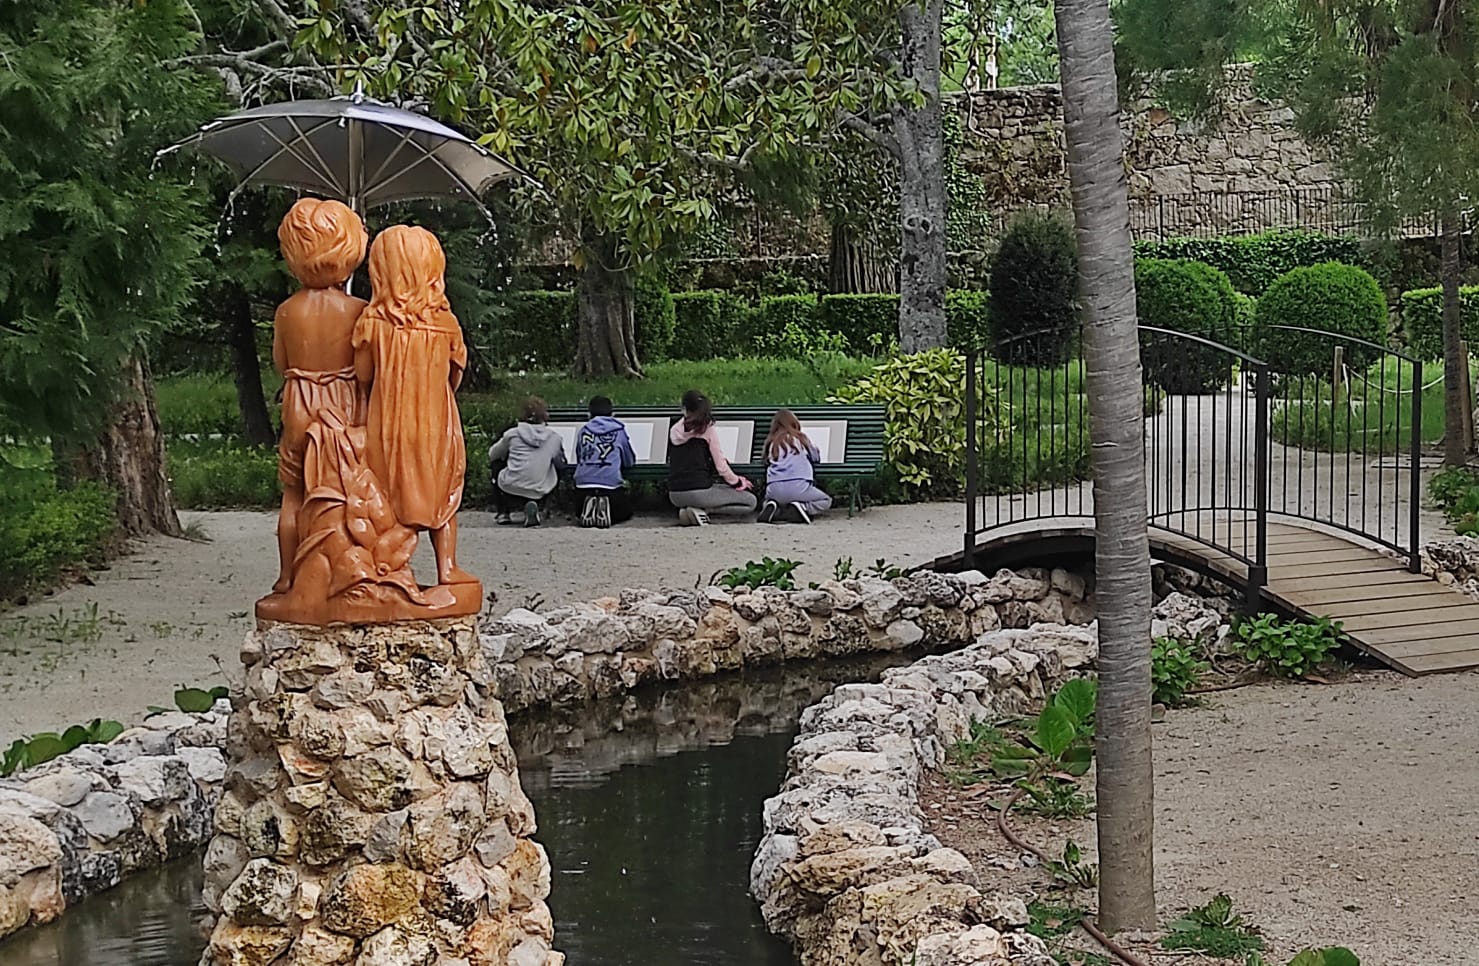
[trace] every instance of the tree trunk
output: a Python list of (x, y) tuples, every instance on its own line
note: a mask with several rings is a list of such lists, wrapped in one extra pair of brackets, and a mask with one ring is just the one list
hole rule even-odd
[(136, 356), (127, 362), (123, 390), (106, 425), (93, 445), (84, 447), (71, 458), (70, 472), (73, 477), (98, 482), (114, 490), (118, 496), (117, 513), (121, 536), (132, 537), (159, 534), (178, 537), (184, 535), (170, 488), (165, 466), (164, 439), (160, 429), (151, 374), (143, 357)]
[(894, 269), (888, 258), (865, 232), (861, 232), (846, 222), (839, 221), (832, 225), (829, 252), (828, 291), (835, 294), (891, 293), (896, 290)]
[(924, 101), (919, 107), (901, 103), (892, 110), (893, 132), (898, 147), (900, 166), (901, 253), (899, 271), (899, 326), (902, 349), (911, 353), (947, 345), (945, 294), (947, 281), (946, 218), (946, 159), (940, 94), (943, 0), (916, 0), (900, 9), (902, 73), (917, 85)]
[(251, 302), (246, 290), (239, 284), (229, 283), (223, 286), (221, 328), (229, 349), (244, 438), (250, 445), (271, 446), (277, 441), (271, 420), (263, 388)]
[(632, 268), (619, 266), (615, 243), (603, 240), (584, 246), (584, 261), (577, 284), (577, 346), (574, 373), (578, 378), (593, 379), (615, 375), (641, 377), (642, 371), (637, 350), (634, 313), (634, 281)]
[(1055, 12), (1060, 50), (1067, 150), (1079, 261), (1080, 289), (1084, 318), (1084, 356), (1089, 404), (1096, 539), (1096, 571), (1100, 651), (1096, 741), (1097, 771), (1097, 824), (1100, 864), (1099, 913), (1107, 932), (1156, 926), (1153, 862), (1153, 783), (1150, 654), (1151, 589), (1143, 451), (1143, 385), (1137, 332), (1133, 260), (1109, 0), (1056, 0)]
[(1466, 439), (1466, 422), (1473, 419), (1472, 401), (1463, 398), (1463, 368), (1468, 364), (1461, 350), (1462, 333), (1460, 288), (1462, 275), (1459, 216), (1452, 208), (1446, 208), (1442, 214), (1440, 227), (1444, 372), (1445, 429), (1444, 440), (1444, 463), (1450, 466), (1462, 466), (1467, 462)]

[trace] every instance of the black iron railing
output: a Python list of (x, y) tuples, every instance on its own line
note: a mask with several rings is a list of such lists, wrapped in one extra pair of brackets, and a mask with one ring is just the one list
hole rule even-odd
[[(1275, 517), (1299, 519), (1345, 531), (1406, 555), (1414, 571), (1419, 561), (1420, 448), (1423, 441), (1423, 366), (1407, 356), (1360, 339), (1312, 329), (1272, 327), (1255, 332), (1236, 328), (1207, 337), (1140, 325), (1139, 338), (1145, 377), (1145, 456), (1148, 523), (1160, 531), (1196, 542), (1245, 566), (1250, 593), (1265, 585), (1269, 562), (1268, 521)], [(1088, 396), (1076, 339), (1037, 331), (969, 355), (966, 380), (966, 496), (965, 557), (970, 562), (978, 547), (1013, 530), (1039, 531), (1093, 520), (1089, 454)]]

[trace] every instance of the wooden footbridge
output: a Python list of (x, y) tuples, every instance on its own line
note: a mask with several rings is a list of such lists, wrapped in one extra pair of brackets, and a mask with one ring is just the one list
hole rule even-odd
[[(1420, 439), (1410, 429), (1421, 425), (1421, 364), (1390, 350), (1333, 333), (1300, 330), (1300, 336), (1327, 338), (1395, 379), (1358, 399), (1323, 378), (1278, 372), (1270, 364), (1208, 339), (1141, 327), (1148, 382), (1157, 380), (1156, 358), (1221, 360), (1226, 368), (1201, 386), (1187, 387), (1180, 369), (1158, 374), (1169, 396), (1146, 420), (1147, 511), (1153, 556), (1244, 588), (1252, 602), (1300, 615), (1338, 620), (1351, 645), (1404, 674), (1421, 675), (1479, 668), (1479, 602), (1420, 573)], [(1059, 370), (1002, 366), (985, 354), (970, 360), (967, 393), (967, 506), (962, 560), (985, 568), (1085, 554), (1094, 546), (1092, 485), (1045, 486), (1044, 473), (1084, 458), (1070, 426), (1085, 415), (1086, 398), (1074, 388), (1074, 362)], [(1018, 401), (1008, 418), (1036, 427), (1025, 452), (999, 432), (989, 434), (974, 402), (980, 398)]]

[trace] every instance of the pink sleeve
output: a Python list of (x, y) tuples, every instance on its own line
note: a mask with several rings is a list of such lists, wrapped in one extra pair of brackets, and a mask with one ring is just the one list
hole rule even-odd
[(712, 424), (702, 434), (708, 444), (711, 457), (717, 472), (725, 481), (732, 486), (738, 485), (740, 478), (732, 470), (723, 451), (721, 443)]

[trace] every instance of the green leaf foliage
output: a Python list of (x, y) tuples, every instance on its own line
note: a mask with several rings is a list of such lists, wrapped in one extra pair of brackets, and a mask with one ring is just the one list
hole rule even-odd
[(985, 290), (971, 289), (948, 290), (946, 297), (947, 330), (951, 345), (964, 351), (988, 347), (991, 338), (989, 294)]
[(15, 438), (83, 441), (97, 430), (120, 390), (124, 363), (162, 331), (179, 323), (190, 301), (205, 236), (200, 192), (171, 170), (151, 171), (155, 150), (192, 130), (216, 108), (212, 86), (202, 75), (157, 69), (158, 62), (191, 53), (196, 43), (188, 6), (180, 0), (122, 3), (105, 0), (30, 0), (0, 5), (0, 237), (0, 317), (7, 331), (0, 343), (0, 428)]
[(1280, 277), (1295, 268), (1310, 266), (1332, 261), (1365, 266), (1366, 260), (1360, 241), (1353, 236), (1331, 235), (1308, 231), (1277, 230), (1253, 235), (1207, 238), (1176, 238), (1159, 241), (1141, 241), (1134, 244), (1137, 258), (1197, 261), (1221, 270), (1239, 293), (1257, 298)]
[(656, 272), (649, 270), (639, 274), (634, 287), (634, 320), (639, 356), (646, 363), (663, 361), (669, 358), (676, 331), (676, 312), (672, 293)]
[(124, 732), (124, 727), (119, 722), (94, 718), (88, 725), (72, 725), (61, 734), (43, 733), (15, 740), (0, 758), (0, 777), (8, 777), (18, 772), (53, 760), (86, 744), (108, 744)]
[(197, 688), (180, 687), (174, 694), (174, 701), (179, 710), (186, 713), (199, 714), (209, 711), (214, 705), (216, 698), (212, 692)]
[[(1358, 370), (1367, 368), (1381, 356), (1380, 350), (1361, 343), (1385, 344), (1388, 314), (1385, 298), (1376, 279), (1362, 268), (1333, 262), (1293, 270), (1278, 279), (1259, 300), (1255, 317), (1255, 355), (1269, 363), (1274, 372), (1292, 375), (1323, 375), (1332, 373), (1335, 347), (1342, 347), (1344, 363)], [(1349, 339), (1279, 328), (1277, 326), (1336, 333)]]
[(1299, 953), (1294, 959), (1290, 961), (1289, 966), (1360, 966), (1360, 959), (1350, 950), (1343, 947), (1329, 947), (1320, 949), (1307, 949)]
[[(1408, 290), (1401, 295), (1400, 304), (1402, 322), (1409, 352), (1418, 358), (1425, 360), (1441, 359), (1443, 355), (1442, 324), (1442, 288)], [(1460, 289), (1461, 311), (1461, 337), (1474, 346), (1479, 345), (1479, 286), (1465, 286)]]
[(838, 333), (846, 339), (849, 350), (854, 354), (866, 354), (874, 344), (891, 345), (898, 341), (899, 296), (886, 294), (822, 295), (819, 305), (821, 325), (828, 331)]
[(1002, 362), (1046, 366), (1067, 361), (1075, 344), (1079, 325), (1077, 294), (1077, 257), (1071, 228), (1066, 220), (1055, 215), (1027, 214), (1014, 221), (1001, 241), (990, 275), (989, 321), (993, 355)]
[(1342, 635), (1340, 623), (1322, 617), (1311, 621), (1284, 621), (1272, 614), (1265, 614), (1242, 622), (1235, 628), (1240, 652), (1246, 660), (1254, 662), (1268, 672), (1282, 677), (1297, 678), (1315, 672), (1339, 645)]
[(1181, 260), (1139, 259), (1135, 269), (1136, 297), (1139, 320), (1143, 325), (1206, 338), (1218, 346), (1158, 333), (1142, 333), (1142, 358), (1146, 380), (1172, 394), (1201, 394), (1226, 385), (1237, 358), (1217, 345), (1237, 344), (1238, 338), (1235, 327), (1237, 307), (1235, 293), (1225, 273), (1200, 262)]
[(835, 132), (839, 109), (866, 116), (915, 95), (877, 53), (886, 36), (896, 38), (896, 8), (875, 0), (854, 0), (842, 5), (816, 0), (789, 0), (780, 7), (764, 0), (718, 4), (668, 0), (589, 0), (553, 5), (527, 0), (473, 0), (456, 4), (407, 4), (400, 0), (371, 0), (355, 4), (323, 4), (303, 21), (298, 43), (326, 63), (351, 65), (343, 81), (363, 80), (373, 93), (423, 100), (433, 114), (468, 128), (493, 150), (517, 160), (544, 188), (519, 190), (534, 220), (552, 222), (586, 246), (611, 241), (627, 265), (650, 261), (669, 245), (717, 219), (717, 202), (736, 171), (758, 157), (783, 157)]
[(718, 576), (716, 582), (721, 586), (732, 589), (743, 588), (755, 589), (768, 586), (784, 590), (795, 590), (794, 571), (800, 567), (802, 562), (783, 558), (778, 559), (766, 557), (759, 561), (750, 561), (742, 566), (733, 568)]
[(1184, 703), (1186, 694), (1210, 667), (1208, 663), (1200, 659), (1192, 646), (1172, 638), (1158, 638), (1152, 644), (1151, 665), (1153, 701), (1173, 708)]
[[(837, 392), (832, 400), (845, 403), (877, 403), (886, 406), (886, 456), (904, 486), (916, 494), (955, 492), (963, 481), (965, 467), (964, 414), (965, 357), (951, 349), (936, 349), (910, 356), (896, 355), (878, 364), (868, 376)], [(990, 440), (1006, 428), (1007, 407), (991, 390), (978, 384), (981, 434)]]
[(48, 464), (29, 469), (16, 467), (8, 462), (0, 462), (0, 545), (8, 548), (0, 558), (0, 599), (13, 599), (31, 590), (46, 587), (72, 568), (101, 563), (115, 542), (116, 523), (115, 500), (113, 493), (90, 483), (63, 490), (57, 488)]

